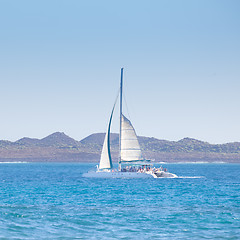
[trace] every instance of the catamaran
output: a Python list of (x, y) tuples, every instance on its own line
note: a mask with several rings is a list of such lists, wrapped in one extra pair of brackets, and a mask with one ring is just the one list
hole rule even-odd
[(119, 143), (119, 152), (118, 169), (114, 169), (112, 161), (111, 153), (110, 148), (110, 131), (112, 119), (116, 103), (116, 101), (111, 113), (107, 131), (105, 137), (102, 149), (100, 161), (99, 165), (96, 171), (89, 171), (88, 173), (84, 173), (82, 177), (101, 178), (176, 178), (176, 175), (165, 170), (161, 168), (155, 168), (150, 160), (143, 158), (142, 153), (139, 142), (137, 137), (136, 132), (130, 120), (125, 117), (122, 112), (122, 106), (123, 84), (123, 68), (121, 68), (120, 93), (120, 120)]

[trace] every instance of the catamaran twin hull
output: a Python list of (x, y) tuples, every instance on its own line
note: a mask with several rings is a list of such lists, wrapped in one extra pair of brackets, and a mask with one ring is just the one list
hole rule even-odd
[(123, 72), (123, 67), (121, 70), (120, 93), (119, 91), (120, 101), (120, 107), (119, 118), (120, 122), (119, 141), (119, 155), (118, 168), (122, 171), (114, 171), (113, 166), (111, 155), (110, 144), (110, 132), (111, 124), (116, 102), (114, 104), (110, 117), (108, 126), (103, 144), (100, 160), (98, 168), (96, 172), (90, 172), (83, 174), (84, 177), (99, 178), (173, 178), (177, 177), (176, 175), (168, 172), (161, 169), (151, 168), (150, 160), (144, 159), (142, 153), (138, 139), (134, 128), (130, 120), (125, 117), (122, 112), (122, 106)]
[(132, 179), (139, 178), (143, 179), (148, 178), (177, 178), (177, 175), (167, 172), (162, 171), (154, 173), (152, 172), (147, 173), (135, 172), (99, 172), (91, 171), (83, 174), (83, 177), (92, 178), (121, 178)]

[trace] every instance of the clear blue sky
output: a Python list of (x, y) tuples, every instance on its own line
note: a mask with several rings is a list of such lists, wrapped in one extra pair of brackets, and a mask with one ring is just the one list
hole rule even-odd
[[(124, 67), (125, 93), (130, 116), (138, 135), (151, 136), (161, 139), (176, 140), (186, 137), (190, 137), (213, 143), (240, 141), (240, 0), (159, 0), (139, 1), (55, 0), (43, 0), (39, 1), (25, 0), (0, 0), (0, 138), (13, 141), (25, 136), (41, 138), (56, 131), (64, 132), (78, 141), (92, 133), (105, 131), (111, 110), (119, 86), (120, 68)], [(112, 131), (118, 131), (115, 125)]]

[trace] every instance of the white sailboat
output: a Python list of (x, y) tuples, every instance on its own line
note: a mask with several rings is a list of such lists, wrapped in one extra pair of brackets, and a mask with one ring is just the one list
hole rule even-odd
[(100, 178), (176, 178), (176, 175), (162, 170), (164, 169), (159, 169), (152, 166), (151, 161), (143, 158), (142, 153), (136, 133), (134, 128), (131, 122), (123, 115), (122, 110), (122, 103), (123, 81), (123, 68), (121, 68), (120, 95), (120, 121), (119, 144), (119, 153), (118, 170), (114, 169), (113, 167), (110, 148), (110, 131), (112, 119), (115, 107), (115, 103), (112, 110), (108, 126), (103, 145), (99, 166), (97, 167), (97, 171), (92, 171), (83, 174), (83, 177)]

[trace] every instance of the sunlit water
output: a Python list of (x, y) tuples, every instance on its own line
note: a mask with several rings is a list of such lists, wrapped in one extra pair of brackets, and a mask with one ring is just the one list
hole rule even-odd
[(181, 178), (169, 179), (91, 179), (83, 178), (81, 174), (92, 168), (95, 164), (78, 164), (22, 163), (8, 164), (0, 164), (0, 239), (240, 239), (240, 164), (165, 164), (169, 171), (182, 177)]

